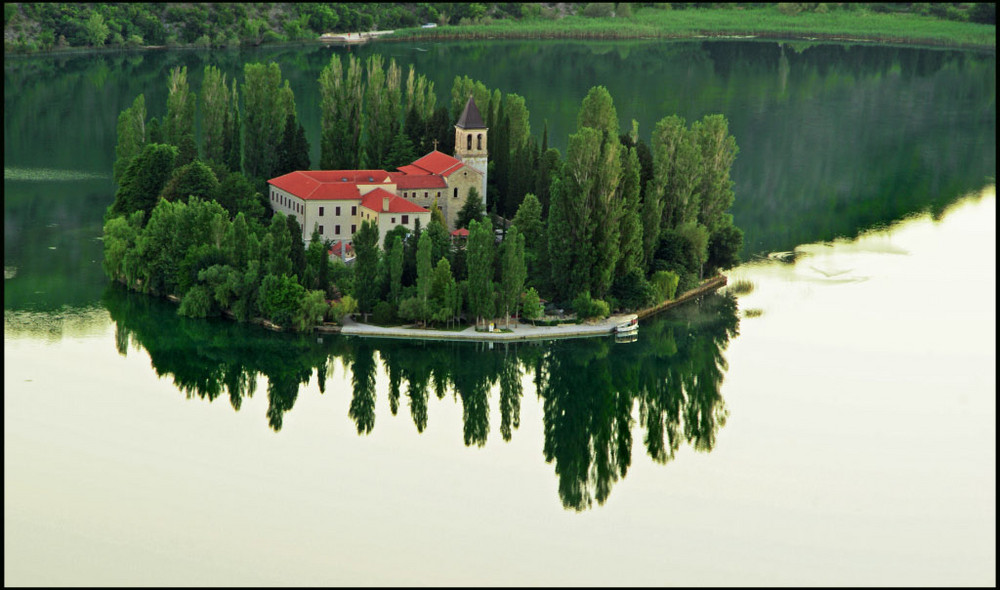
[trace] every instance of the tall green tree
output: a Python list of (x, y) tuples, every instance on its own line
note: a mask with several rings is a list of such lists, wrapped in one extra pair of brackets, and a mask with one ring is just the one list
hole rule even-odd
[(395, 236), (392, 243), (391, 248), (388, 253), (390, 280), (391, 303), (398, 306), (399, 305), (402, 288), (403, 256), (403, 244), (401, 236)]
[(658, 197), (662, 206), (661, 228), (675, 228), (689, 221), (696, 220), (699, 212), (702, 159), (695, 133), (686, 127), (685, 120), (675, 115), (671, 115), (660, 120), (655, 126), (651, 147), (653, 154), (653, 175), (652, 184), (646, 189), (654, 191), (654, 198)]
[(264, 259), (264, 270), (266, 274), (278, 276), (284, 275), (289, 276), (293, 275), (292, 250), (293, 243), (288, 231), (287, 216), (281, 212), (276, 212), (273, 217), (262, 242), (261, 248)]
[(634, 270), (644, 270), (642, 207), (640, 192), (640, 164), (635, 148), (629, 148), (622, 153), (622, 174), (620, 186), (620, 191), (622, 202), (622, 214), (620, 228), (620, 239), (619, 250), (620, 254), (615, 272), (616, 279), (624, 277)]
[(183, 141), (189, 140), (193, 142), (194, 138), (194, 124), (196, 105), (196, 98), (190, 91), (187, 78), (187, 67), (176, 66), (170, 71), (168, 82), (167, 110), (162, 123), (164, 142), (181, 148)]
[(380, 254), (379, 245), (379, 232), (376, 224), (368, 220), (364, 220), (353, 238), (356, 256), (354, 267), (354, 295), (358, 302), (359, 311), (365, 314), (366, 321), (377, 302), (380, 288), (378, 279)]
[(701, 168), (699, 210), (697, 220), (712, 233), (727, 225), (724, 214), (731, 206), (735, 197), (730, 172), (738, 151), (735, 139), (728, 131), (728, 123), (723, 114), (706, 116), (691, 127), (701, 153)]
[(303, 127), (291, 113), (286, 117), (282, 141), (278, 148), (278, 162), (275, 174), (280, 175), (299, 170), (310, 170), (309, 146)]
[(419, 235), (416, 260), (417, 264), (417, 295), (419, 302), (419, 320), (426, 322), (430, 314), (430, 296), (433, 278), (432, 274), (431, 249), (431, 240), (428, 232), (424, 231)]
[(229, 169), (233, 172), (242, 172), (242, 126), (239, 105), (239, 98), (236, 80), (233, 79), (229, 95), (230, 99), (228, 114), (225, 121), (224, 146), (225, 161)]
[(502, 245), (501, 258), (502, 276), (500, 294), (500, 301), (505, 314), (505, 326), (509, 328), (511, 313), (517, 314), (527, 274), (525, 262), (525, 237), (518, 231), (517, 226), (511, 226)]
[(477, 327), (482, 320), (493, 313), (494, 242), (494, 234), (491, 221), (487, 218), (480, 222), (473, 220), (468, 224), (470, 233), (467, 246), (467, 258), (469, 305), (470, 312), (477, 317)]
[(274, 148), (279, 145), (283, 137), (285, 124), (290, 114), (294, 115), (294, 97), (286, 79), (283, 87), (281, 71), (276, 62), (265, 64), (246, 63), (244, 67), (245, 80), (243, 86), (243, 92), (245, 105), (243, 137), (244, 141), (244, 166), (247, 176), (256, 180), (265, 180), (274, 176), (274, 172), (278, 169), (278, 151)]
[[(599, 155), (593, 166), (587, 183), (576, 187), (588, 193), (586, 197), (592, 215), (593, 239), (591, 243), (592, 259), (590, 289), (596, 298), (603, 298), (610, 289), (618, 259), (621, 253), (619, 243), (624, 204), (620, 189), (622, 169), (621, 146), (618, 136), (619, 127), (617, 113), (608, 90), (601, 85), (591, 89), (583, 100), (578, 117), (578, 128), (582, 130), (590, 128), (599, 132)], [(567, 161), (569, 166), (579, 165), (567, 151)]]
[(231, 99), (225, 75), (216, 66), (206, 64), (205, 68), (200, 98), (201, 102), (202, 153), (206, 161), (223, 163), (226, 159), (225, 149), (227, 126), (227, 120), (230, 114)]
[(120, 184), (125, 171), (131, 163), (142, 151), (146, 143), (146, 112), (144, 95), (140, 93), (131, 106), (120, 113), (117, 124), (117, 130), (116, 159), (114, 163), (114, 181)]
[(330, 62), (321, 72), (319, 77), (321, 101), (321, 169), (354, 169), (358, 167), (363, 120), (362, 116), (364, 92), (361, 63), (354, 55), (350, 55), (346, 72), (338, 55), (333, 54)]
[(547, 268), (548, 248), (545, 224), (542, 219), (540, 202), (534, 194), (528, 193), (522, 202), (512, 222), (514, 226), (518, 228), (525, 240), (525, 261), (528, 279), (531, 284), (540, 285), (547, 282)]

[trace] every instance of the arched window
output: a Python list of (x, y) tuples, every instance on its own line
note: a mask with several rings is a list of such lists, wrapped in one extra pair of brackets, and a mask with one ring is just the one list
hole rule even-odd
[(473, 136), (469, 135), (467, 137), (467, 150), (471, 150), (472, 148), (472, 137)]
[(477, 137), (477, 150), (482, 150), (482, 134), (478, 134)]

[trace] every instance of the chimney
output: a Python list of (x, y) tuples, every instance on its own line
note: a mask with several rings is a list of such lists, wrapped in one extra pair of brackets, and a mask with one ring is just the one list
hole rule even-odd
[(389, 205), (390, 197), (386, 196), (387, 197), (383, 197), (383, 212), (388, 212), (389, 210)]

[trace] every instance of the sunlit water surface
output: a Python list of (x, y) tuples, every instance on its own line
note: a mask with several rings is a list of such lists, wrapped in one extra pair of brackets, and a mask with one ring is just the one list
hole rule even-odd
[(543, 408), (530, 375), (524, 375), (519, 425), (508, 443), (499, 438), (497, 388), (489, 395), (491, 435), (483, 447), (463, 445), (463, 405), (450, 396), (429, 399), (427, 428), (419, 434), (404, 408), (394, 416), (388, 406), (388, 377), (380, 364), (376, 374), (376, 426), (362, 437), (349, 417), (352, 392), (350, 371), (337, 362), (320, 395), (315, 373), (276, 432), (268, 427), (266, 383), (236, 411), (223, 399), (186, 398), (169, 377), (157, 378), (146, 351), (133, 345), (124, 357), (116, 349), (114, 323), (97, 310), (64, 316), (5, 311), (4, 364), (5, 585), (364, 584), (641, 584), (996, 585), (995, 190), (992, 186), (946, 209), (937, 222), (923, 215), (849, 241), (804, 245), (785, 255), (748, 263), (730, 272), (730, 290), (738, 293), (739, 328), (722, 354), (729, 365), (720, 388), (726, 414), (710, 454), (683, 445), (665, 466), (649, 460), (637, 420), (630, 467), (603, 504), (581, 512), (563, 507), (553, 466), (544, 460)]

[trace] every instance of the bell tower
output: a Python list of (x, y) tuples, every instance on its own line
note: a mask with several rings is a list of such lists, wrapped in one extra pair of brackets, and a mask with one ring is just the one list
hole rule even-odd
[(471, 94), (458, 121), (455, 126), (455, 157), (464, 163), (482, 173), (482, 184), (480, 192), (484, 207), (486, 203), (486, 196), (488, 161), (487, 136), (488, 130)]

